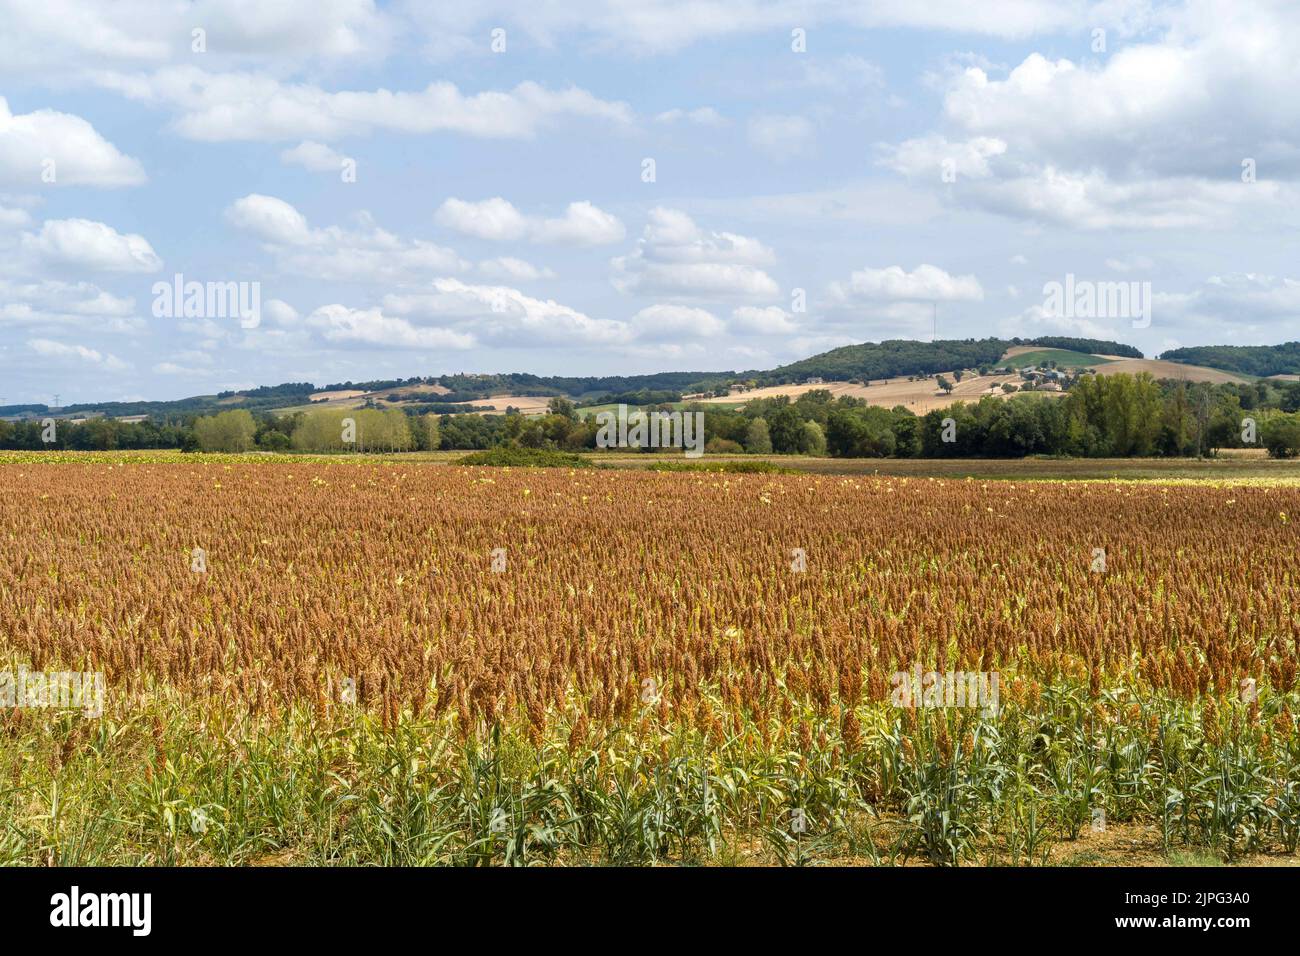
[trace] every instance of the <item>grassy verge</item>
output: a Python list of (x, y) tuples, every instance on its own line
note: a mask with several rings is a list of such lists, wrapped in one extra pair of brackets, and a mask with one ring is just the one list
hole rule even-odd
[(595, 467), (590, 459), (581, 455), (550, 450), (514, 447), (500, 447), (466, 455), (454, 460), (453, 464), (473, 466), (519, 467), (586, 468)]

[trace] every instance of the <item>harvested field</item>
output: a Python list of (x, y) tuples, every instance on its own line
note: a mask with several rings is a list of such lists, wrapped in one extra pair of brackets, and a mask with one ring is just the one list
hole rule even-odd
[(1095, 371), (1101, 375), (1124, 374), (1134, 375), (1146, 372), (1158, 379), (1163, 378), (1217, 384), (1232, 382), (1248, 382), (1248, 378), (1219, 370), (1173, 362), (1154, 359), (1137, 359), (1118, 357), (1113, 357), (1111, 361), (1095, 366)]
[[(919, 415), (937, 408), (944, 408), (958, 401), (976, 401), (988, 393), (1000, 398), (1008, 396), (1001, 388), (1002, 384), (1024, 385), (1024, 381), (1018, 374), (993, 376), (968, 375), (955, 385), (950, 396), (937, 387), (935, 375), (920, 381), (910, 381), (905, 376), (858, 386), (848, 382), (829, 382), (822, 384), (801, 384), (763, 387), (744, 391), (733, 390), (730, 395), (700, 400), (706, 404), (733, 404), (739, 401), (787, 396), (793, 399), (809, 391), (826, 390), (836, 397), (847, 396), (866, 399), (870, 404), (888, 408), (900, 405)], [(952, 373), (948, 373), (949, 380), (954, 381)]]

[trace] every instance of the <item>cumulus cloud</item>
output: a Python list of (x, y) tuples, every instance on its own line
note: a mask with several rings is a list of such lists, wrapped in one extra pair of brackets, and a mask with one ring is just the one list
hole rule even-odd
[(793, 316), (785, 310), (776, 306), (760, 307), (742, 306), (733, 310), (732, 319), (729, 325), (732, 330), (763, 335), (789, 335), (798, 333), (798, 328), (793, 321)]
[(625, 235), (624, 226), (617, 218), (586, 201), (570, 203), (562, 216), (553, 218), (527, 216), (502, 197), (494, 197), (476, 202), (450, 198), (442, 203), (435, 215), (438, 224), (463, 234), (490, 240), (526, 240), (542, 243), (557, 243), (577, 245), (598, 245), (621, 241)]
[(94, 129), (90, 123), (78, 116), (46, 109), (24, 114), (12, 114), (5, 97), (0, 97), (0, 183), (30, 188), (48, 185), (113, 187), (138, 185), (146, 181), (146, 176), (139, 161), (122, 153)]
[(499, 196), (477, 202), (472, 202), (450, 197), (443, 202), (435, 214), (435, 219), (440, 225), (458, 232), (478, 238), (494, 240), (519, 240), (528, 232), (528, 220), (509, 202)]
[(1035, 337), (1043, 335), (1063, 335), (1110, 340), (1122, 339), (1132, 331), (1129, 321), (1114, 321), (1063, 315), (1039, 303), (1027, 308), (1017, 315), (1006, 318), (1000, 323), (1000, 334), (1010, 338), (1019, 337)]
[[(1108, 57), (1077, 61), (1031, 52), (1003, 75), (986, 64), (968, 66), (949, 75), (943, 90), (943, 130), (882, 149), (884, 164), (905, 173), (930, 175), (937, 162), (951, 158), (963, 184), (949, 200), (1016, 218), (1088, 229), (1180, 229), (1223, 225), (1232, 219), (1249, 223), (1271, 206), (1295, 206), (1300, 175), (1300, 102), (1291, 94), (1300, 80), (1300, 61), (1294, 56), (1292, 38), (1300, 27), (1300, 10), (1281, 3), (1260, 3), (1243, 9), (1214, 1), (1166, 9), (1154, 20), (1163, 30), (1155, 39), (1119, 45)], [(1243, 179), (1243, 164), (1253, 164), (1257, 182)]]
[(134, 314), (135, 306), (134, 299), (115, 295), (86, 281), (70, 282), (48, 279), (22, 281), (0, 280), (0, 322), (39, 324), (71, 324), (104, 331), (133, 331), (140, 327), (139, 321), (128, 321)]
[(864, 301), (979, 301), (983, 299), (983, 290), (975, 275), (954, 276), (942, 269), (928, 264), (922, 264), (910, 273), (898, 265), (879, 269), (869, 268), (853, 272), (846, 282), (834, 282), (831, 287), (831, 297), (841, 302)]
[(1004, 154), (1008, 145), (1003, 141), (992, 137), (975, 137), (969, 140), (952, 142), (940, 134), (931, 134), (923, 137), (907, 140), (895, 146), (883, 143), (879, 148), (882, 154), (882, 164), (906, 175), (942, 179), (947, 172), (951, 177), (984, 179), (991, 175), (989, 159)]
[(704, 309), (672, 304), (656, 304), (640, 310), (632, 318), (631, 325), (638, 338), (650, 340), (670, 340), (674, 339), (718, 336), (725, 330), (724, 324), (711, 313)]
[(26, 209), (0, 206), (0, 230), (16, 228), (31, 224), (31, 216)]
[(351, 158), (340, 153), (328, 146), (311, 140), (305, 140), (294, 147), (280, 152), (281, 162), (287, 165), (296, 165), (314, 172), (327, 172), (338, 173), (342, 170), (345, 163), (352, 162)]
[(614, 285), (623, 292), (682, 297), (771, 299), (779, 293), (777, 283), (759, 266), (771, 263), (776, 258), (769, 248), (756, 239), (728, 232), (703, 231), (684, 211), (657, 207), (652, 209), (637, 248), (629, 255), (612, 259)]
[(404, 319), (387, 316), (379, 309), (353, 309), (340, 304), (331, 304), (314, 310), (305, 320), (306, 326), (318, 332), (328, 341), (334, 343), (353, 343), (379, 348), (433, 350), (444, 349), (465, 349), (473, 346), (474, 340), (472, 336), (443, 328), (416, 326)]
[(82, 219), (45, 220), (39, 233), (24, 233), (21, 243), (22, 250), (46, 265), (109, 272), (154, 272), (161, 268), (162, 262), (145, 238), (137, 234), (121, 234), (105, 223)]
[[(1214, 275), (1177, 292), (1151, 282), (1151, 331), (1177, 329), (1179, 333), (1208, 343), (1274, 344), (1280, 340), (1294, 338), (1295, 315), (1300, 314), (1300, 279), (1270, 274), (1237, 272)], [(1062, 316), (1041, 301), (1002, 321), (999, 331), (1006, 336), (1028, 336), (1051, 333), (1123, 340), (1133, 334), (1130, 319), (1099, 319)], [(1136, 283), (1144, 280), (1131, 278), (1116, 281)], [(1177, 347), (1166, 340), (1164, 348)]]
[(335, 281), (391, 282), (425, 279), (434, 274), (469, 270), (472, 266), (450, 249), (420, 240), (406, 241), (380, 228), (363, 213), (357, 229), (345, 229), (335, 226), (316, 228), (292, 205), (276, 197), (251, 194), (234, 202), (226, 211), (226, 219), (234, 226), (262, 240), (275, 255), (280, 268), (295, 274)]
[(234, 202), (226, 212), (227, 221), (238, 228), (248, 232), (269, 243), (281, 245), (305, 245), (313, 242), (316, 237), (308, 225), (305, 217), (291, 204), (278, 198), (257, 194), (250, 194)]
[(173, 376), (182, 376), (190, 378), (212, 374), (211, 370), (186, 366), (170, 361), (155, 363), (150, 370), (157, 374)]
[(296, 325), (300, 317), (298, 311), (291, 305), (279, 299), (270, 299), (262, 306), (261, 314), (270, 323), (278, 326), (289, 327)]
[(158, 374), (173, 376), (196, 377), (209, 376), (214, 374), (213, 366), (215, 361), (212, 355), (200, 350), (189, 349), (180, 351), (170, 356), (169, 360), (156, 363), (152, 366), (152, 371)]
[(430, 291), (386, 295), (382, 302), (386, 312), (465, 329), (477, 338), (492, 344), (567, 346), (625, 342), (629, 337), (628, 325), (620, 321), (595, 318), (550, 299), (538, 299), (506, 286), (470, 285), (455, 279), (436, 279)]
[(1300, 279), (1262, 273), (1237, 273), (1212, 276), (1187, 292), (1172, 292), (1153, 289), (1152, 322), (1155, 327), (1175, 327), (1211, 337), (1217, 343), (1225, 340), (1235, 343), (1247, 342), (1272, 344), (1284, 337), (1289, 340), (1295, 338), (1295, 318), (1300, 312)]
[(94, 366), (107, 371), (124, 371), (131, 366), (109, 353), (104, 353), (76, 344), (71, 345), (44, 338), (29, 339), (27, 344), (32, 351), (45, 358), (57, 360), (65, 360), (69, 363)]

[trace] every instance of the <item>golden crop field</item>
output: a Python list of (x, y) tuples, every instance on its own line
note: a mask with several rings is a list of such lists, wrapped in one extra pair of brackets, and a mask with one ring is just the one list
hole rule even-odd
[(0, 671), (102, 673), (103, 716), (53, 706), (0, 709), (0, 862), (434, 863), (713, 862), (1026, 863), (1163, 860), (1180, 853), (1294, 863), (1300, 831), (1300, 647), (1300, 487), (1258, 483), (1026, 482), (856, 476), (479, 468), (367, 459), (295, 462), (208, 458), (83, 462), (0, 463)]

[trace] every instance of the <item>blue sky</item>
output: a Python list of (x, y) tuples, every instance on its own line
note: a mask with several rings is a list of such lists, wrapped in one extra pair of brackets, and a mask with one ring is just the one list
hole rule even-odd
[[(0, 3), (0, 404), (173, 397), (293, 380), (329, 382), (468, 371), (591, 374), (765, 368), (843, 344), (894, 337), (928, 338), (937, 302), (940, 337), (1070, 334), (1115, 338), (1154, 354), (1177, 345), (1271, 343), (1297, 338), (1296, 191), (1300, 121), (1300, 13), (1282, 3), (966, 2), (484, 2), (448, 12), (445, 4), (350, 1), (34, 3)], [(1044, 308), (1044, 285), (1072, 274), (1082, 281), (1151, 283), (1151, 325), (1124, 316), (1062, 317)], [(236, 317), (154, 315), (154, 285), (178, 274), (195, 283), (257, 282), (261, 305), (255, 326)]]

